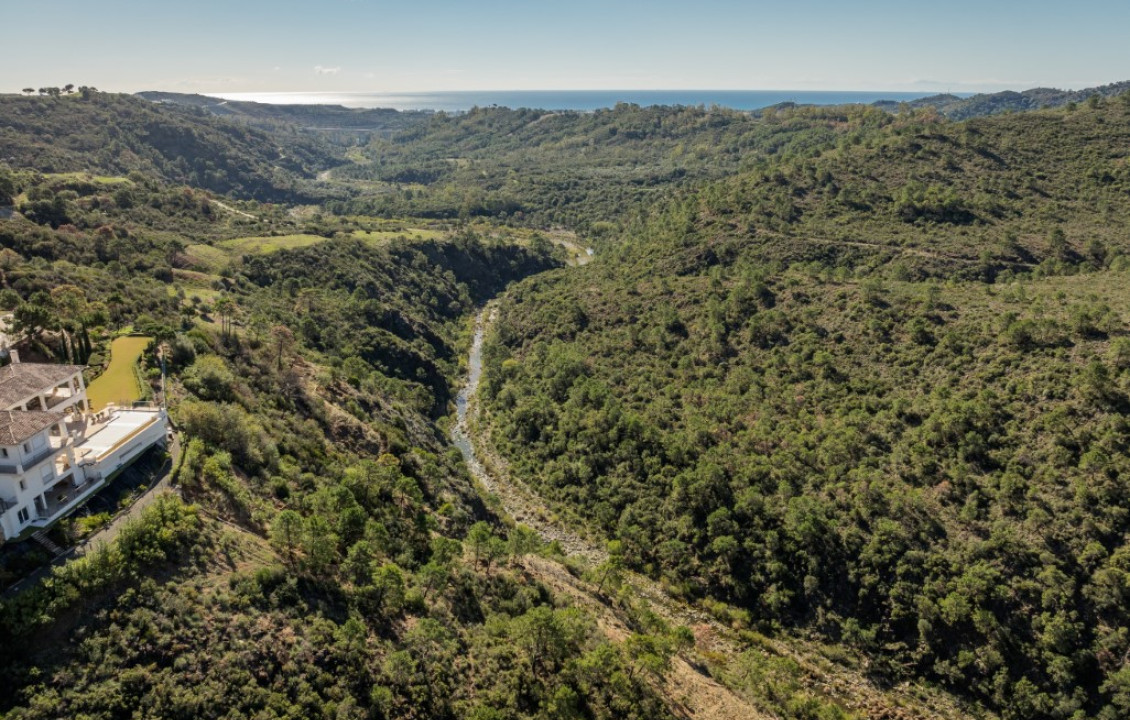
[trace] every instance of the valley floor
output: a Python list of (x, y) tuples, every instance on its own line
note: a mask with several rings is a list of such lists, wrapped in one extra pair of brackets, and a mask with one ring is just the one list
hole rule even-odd
[[(987, 712), (960, 707), (953, 699), (919, 685), (905, 683), (893, 689), (876, 686), (860, 669), (840, 664), (823, 655), (819, 646), (798, 638), (776, 639), (745, 632), (746, 638), (708, 613), (668, 594), (659, 584), (637, 573), (624, 572), (624, 593), (605, 592), (576, 573), (578, 569), (549, 558), (530, 556), (523, 561), (525, 570), (562, 597), (591, 613), (604, 633), (612, 640), (621, 641), (630, 634), (634, 615), (641, 611), (655, 613), (668, 623), (692, 628), (696, 647), (674, 658), (662, 692), (672, 710), (680, 716), (718, 720), (791, 716), (782, 704), (794, 704), (800, 699), (846, 712), (845, 717), (932, 718), (943, 720), (992, 717)], [(467, 380), (457, 399), (457, 418), (451, 434), (486, 499), (509, 522), (523, 524), (535, 530), (546, 543), (556, 543), (589, 572), (610, 558), (597, 539), (583, 535), (584, 529), (567, 527), (532, 489), (511, 475), (503, 458), (491, 448), (489, 425), (475, 400), (481, 374), (483, 337), (496, 317), (494, 302), (479, 312), (469, 356)], [(771, 678), (765, 668), (774, 668)]]

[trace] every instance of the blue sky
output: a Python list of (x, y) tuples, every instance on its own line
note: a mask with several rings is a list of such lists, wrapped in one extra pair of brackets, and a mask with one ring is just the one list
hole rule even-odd
[(914, 0), (792, 0), (602, 1), (538, 2), (534, 0), (421, 0), (393, 2), (382, 0), (243, 0), (176, 2), (161, 0), (0, 0), (4, 29), (0, 53), (0, 92), (15, 92), (26, 86), (83, 84), (114, 91), (157, 89), (186, 92), (409, 91), (531, 89), (814, 89), (993, 91), (1041, 86), (1080, 88), (1130, 79), (1130, 44), (1123, 38), (1130, 23), (1130, 3), (1077, 0), (1073, 3), (955, 0), (925, 3)]

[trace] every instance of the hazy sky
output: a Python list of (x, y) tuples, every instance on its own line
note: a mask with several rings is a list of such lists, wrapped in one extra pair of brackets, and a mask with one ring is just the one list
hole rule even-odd
[(0, 43), (0, 92), (71, 83), (115, 91), (164, 90), (187, 92), (308, 91), (405, 91), (531, 89), (729, 89), (996, 90), (1046, 86), (1078, 89), (1130, 78), (1130, 1), (967, 0), (834, 0), (577, 0), (549, 3), (532, 0), (273, 0), (198, 0), (191, 2), (156, 0), (0, 0), (4, 29)]

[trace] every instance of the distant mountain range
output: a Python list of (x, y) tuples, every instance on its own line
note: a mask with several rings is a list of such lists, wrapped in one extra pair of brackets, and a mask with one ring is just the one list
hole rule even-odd
[[(952, 119), (959, 120), (1008, 112), (1018, 112), (1065, 106), (1073, 102), (1078, 103), (1083, 102), (1094, 96), (1109, 98), (1130, 92), (1130, 80), (1081, 90), (1062, 90), (1047, 88), (1035, 88), (1020, 92), (1010, 91), (980, 94), (963, 98), (948, 93), (922, 98), (905, 104), (914, 109), (933, 106), (942, 114)], [(875, 106), (894, 112), (903, 104), (893, 101), (879, 101)]]
[[(133, 96), (95, 92), (86, 99), (77, 95), (49, 98), (0, 95), (0, 165), (34, 168), (43, 173), (88, 172), (97, 175), (126, 176), (133, 172), (236, 197), (272, 201), (301, 202), (313, 197), (303, 183), (341, 162), (339, 151), (312, 133), (300, 133), (292, 126), (266, 128), (228, 122), (180, 103), (158, 105)], [(325, 188), (317, 187), (321, 198)]]
[(198, 108), (217, 116), (244, 121), (254, 125), (268, 126), (279, 122), (319, 130), (377, 133), (398, 131), (429, 117), (432, 113), (424, 111), (402, 111), (384, 108), (367, 109), (359, 108), (348, 108), (338, 105), (325, 105), (273, 104), (228, 100), (196, 94), (186, 94), (156, 91), (144, 91), (135, 95), (150, 101)]
[[(280, 122), (307, 128), (372, 133), (392, 133), (416, 124), (431, 115), (431, 111), (405, 111), (386, 108), (348, 108), (338, 105), (288, 105), (226, 100), (202, 95), (154, 91), (136, 93), (149, 101), (196, 107), (218, 116), (244, 120), (252, 124), (269, 125)], [(962, 97), (951, 94), (939, 94), (906, 102), (882, 100), (872, 104), (877, 107), (895, 113), (903, 106), (918, 109), (932, 106), (949, 119), (962, 120), (974, 117), (1059, 107), (1086, 101), (1093, 96), (1108, 98), (1130, 92), (1130, 80), (1079, 90), (1063, 90), (1048, 88), (1034, 88), (1020, 92), (1007, 91)], [(797, 106), (791, 102), (772, 106), (776, 108)]]

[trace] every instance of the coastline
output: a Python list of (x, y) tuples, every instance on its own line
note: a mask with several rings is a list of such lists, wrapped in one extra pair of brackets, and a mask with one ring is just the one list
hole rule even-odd
[[(503, 106), (513, 108), (538, 108), (552, 110), (592, 111), (613, 107), (619, 103), (630, 103), (644, 106), (667, 105), (700, 106), (719, 106), (741, 111), (757, 110), (787, 102), (809, 105), (869, 104), (880, 101), (904, 102), (932, 96), (937, 92), (769, 90), (582, 90), (540, 91), (456, 91), (409, 93), (354, 92), (219, 93), (209, 95), (223, 100), (285, 105), (338, 105), (349, 108), (460, 112), (476, 107)], [(957, 95), (967, 98), (971, 93)]]

